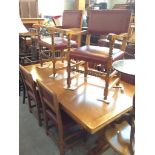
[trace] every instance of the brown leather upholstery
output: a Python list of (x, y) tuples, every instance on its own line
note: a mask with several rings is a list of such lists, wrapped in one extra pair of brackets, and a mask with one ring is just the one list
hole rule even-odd
[(91, 10), (88, 22), (88, 33), (94, 34), (107, 35), (110, 33), (119, 34), (128, 32), (129, 25), (130, 21), (131, 11), (129, 10)]
[[(49, 130), (50, 126), (49, 125), (49, 121), (51, 121), (54, 126), (58, 131), (58, 139), (57, 141), (59, 145), (60, 151), (60, 155), (63, 155), (65, 150), (65, 148), (69, 147), (76, 143), (80, 140), (80, 137), (78, 137), (82, 134), (81, 130), (82, 131), (78, 126), (65, 112), (60, 109), (60, 105), (55, 91), (50, 89), (50, 91), (41, 81), (37, 81), (38, 86), (42, 104), (43, 105), (43, 109), (45, 124), (46, 133), (47, 135), (51, 135), (52, 130)], [(74, 129), (74, 131), (71, 129), (75, 128)], [(75, 130), (76, 127), (77, 130)], [(70, 132), (71, 130), (73, 131), (71, 132)], [(67, 136), (66, 134), (67, 131)], [(70, 141), (70, 145), (69, 143)]]
[(34, 101), (36, 105), (35, 105), (37, 107), (37, 111), (38, 123), (40, 127), (42, 125), (41, 120), (41, 113), (42, 105), (41, 103), (39, 94), (37, 89), (36, 84), (33, 79), (31, 74), (21, 65), (19, 65), (19, 67), (22, 77), (26, 90), (27, 95), (28, 99), (29, 107), (29, 111), (32, 112), (32, 108), (35, 106), (33, 105), (31, 104), (31, 100), (33, 100)]
[[(99, 64), (103, 64), (107, 63), (109, 54), (109, 48), (107, 47), (103, 47), (88, 45), (81, 47), (74, 50), (75, 51), (70, 53), (70, 57), (71, 59), (73, 58), (79, 60), (83, 60), (89, 62), (93, 62), (93, 63), (95, 62)], [(112, 61), (115, 61), (122, 58), (124, 54), (124, 52), (119, 50), (120, 49), (115, 49), (113, 50)]]

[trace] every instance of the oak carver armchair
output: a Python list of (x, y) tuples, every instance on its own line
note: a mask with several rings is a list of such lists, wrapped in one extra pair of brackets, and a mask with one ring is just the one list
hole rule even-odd
[[(119, 85), (119, 78), (116, 78), (114, 82), (109, 87), (109, 81), (116, 75), (116, 71), (113, 72), (112, 67), (112, 63), (117, 60), (123, 58), (124, 54), (124, 50), (125, 48), (128, 35), (128, 31), (130, 20), (131, 12), (128, 10), (90, 10), (89, 15), (88, 26), (86, 40), (86, 45), (78, 48), (69, 53), (68, 66), (67, 88), (69, 89), (73, 86), (71, 86), (71, 82), (74, 77), (71, 77), (71, 71), (74, 70), (75, 66), (78, 68), (77, 65), (71, 65), (71, 60), (74, 60), (83, 62), (84, 70), (84, 77), (86, 78), (88, 73), (89, 74), (94, 74), (98, 76), (99, 76), (105, 80), (105, 84), (104, 93), (102, 101), (108, 102), (108, 89), (112, 88), (115, 84)], [(94, 45), (91, 45), (90, 40), (91, 34), (96, 35), (107, 35), (109, 34), (110, 43), (110, 47), (102, 47)], [(101, 72), (93, 70), (93, 71), (88, 68), (88, 63), (93, 63), (100, 64), (104, 66), (104, 72)], [(123, 38), (122, 47), (121, 45), (121, 50), (117, 49), (114, 48), (114, 41), (119, 38)]]
[[(70, 53), (70, 48), (76, 48), (80, 46), (81, 35), (80, 33), (76, 33), (77, 31), (81, 31), (82, 23), (82, 10), (64, 10), (62, 18), (62, 26), (53, 27), (49, 26), (46, 27), (50, 35), (50, 37), (46, 37), (42, 38), (40, 37), (38, 41), (40, 49), (40, 53), (41, 65), (43, 64), (43, 58), (45, 58), (45, 61), (50, 60), (52, 61), (53, 69), (53, 76), (54, 78), (57, 72), (57, 71), (63, 69), (63, 67), (56, 67), (56, 62), (61, 60), (63, 63), (66, 58), (69, 51)], [(56, 36), (56, 32), (58, 34), (59, 32), (59, 36)], [(35, 26), (34, 24), (34, 27), (37, 27), (37, 25)], [(46, 51), (49, 50), (49, 52)], [(74, 34), (72, 33), (75, 32)]]

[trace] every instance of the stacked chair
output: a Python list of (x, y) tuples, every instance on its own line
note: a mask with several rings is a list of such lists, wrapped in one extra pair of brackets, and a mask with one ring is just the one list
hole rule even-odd
[[(47, 62), (48, 60), (52, 61), (53, 67), (53, 76), (54, 78), (57, 72), (58, 71), (64, 69), (63, 67), (56, 67), (56, 62), (61, 60), (63, 62), (66, 58), (67, 60), (68, 53), (70, 52), (71, 48), (76, 48), (80, 46), (81, 39), (81, 35), (79, 32), (81, 31), (82, 23), (82, 10), (65, 10), (63, 13), (62, 22), (62, 26), (53, 27), (49, 26), (49, 27), (46, 26), (46, 27), (48, 31), (50, 35), (50, 37), (46, 37), (42, 38), (41, 35), (38, 40), (39, 45), (40, 49), (39, 56), (40, 54), (41, 65), (43, 65), (43, 57)], [(45, 26), (41, 25), (34, 25), (35, 28), (45, 27)], [(58, 52), (59, 54), (61, 56), (58, 56)]]
[[(130, 23), (131, 11), (127, 10), (90, 10), (89, 15), (88, 26), (86, 40), (86, 45), (78, 48), (69, 53), (68, 65), (68, 69), (67, 86), (69, 90), (72, 87), (71, 82), (74, 77), (71, 77), (71, 73), (74, 69), (73, 68), (78, 65), (72, 65), (71, 61), (76, 60), (79, 64), (79, 61), (83, 61), (84, 71), (84, 77), (87, 77), (87, 74), (94, 74), (94, 75), (102, 77), (105, 81), (105, 85), (103, 99), (100, 99), (103, 101), (107, 103), (109, 103), (108, 98), (108, 90), (114, 86), (119, 84), (119, 77), (115, 79), (115, 81), (109, 87), (109, 81), (115, 76), (117, 72), (115, 70), (113, 73), (112, 64), (113, 62), (120, 59), (123, 59), (125, 51), (126, 44), (128, 36), (129, 24)], [(108, 47), (102, 47), (93, 45), (92, 46), (90, 42), (91, 34), (96, 35), (107, 35), (109, 34), (110, 45), (109, 49)], [(94, 71), (96, 70), (90, 70), (88, 67), (88, 63), (93, 63), (100, 64), (104, 66), (104, 72)], [(120, 38), (121, 38), (123, 39), (121, 47), (121, 49), (116, 49), (114, 48), (114, 44), (115, 40)]]

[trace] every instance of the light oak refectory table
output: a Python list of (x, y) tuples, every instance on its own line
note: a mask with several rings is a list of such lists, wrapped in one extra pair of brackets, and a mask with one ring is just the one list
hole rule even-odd
[(50, 67), (44, 68), (40, 68), (40, 64), (25, 66), (25, 67), (32, 75), (35, 82), (36, 80), (37, 79), (43, 81), (44, 84), (50, 89), (55, 91), (60, 102), (61, 106), (65, 112), (69, 114), (74, 120), (86, 130), (90, 133), (93, 134), (99, 131), (104, 128), (104, 127), (132, 109), (132, 100), (135, 89), (134, 85), (132, 85), (122, 81), (120, 81), (120, 85), (123, 85), (124, 91), (125, 92), (121, 92), (119, 88), (115, 88), (110, 90), (109, 95), (111, 95), (112, 100), (109, 104), (105, 104), (105, 103), (97, 100), (103, 93), (104, 85), (104, 81), (100, 78), (92, 76), (88, 76), (84, 81), (84, 75), (82, 74), (78, 77), (73, 80), (72, 79), (72, 84), (79, 87), (73, 91), (65, 89), (66, 83), (67, 74), (66, 70), (62, 70), (58, 72), (58, 74), (56, 78), (49, 77), (52, 73), (52, 62), (47, 62), (49, 63), (45, 63)]

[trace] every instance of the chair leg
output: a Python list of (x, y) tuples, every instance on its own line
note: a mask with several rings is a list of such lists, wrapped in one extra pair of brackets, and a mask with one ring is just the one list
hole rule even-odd
[(88, 62), (85, 62), (84, 67), (85, 71), (84, 72), (84, 76), (86, 79), (88, 72), (87, 74), (88, 70)]
[(65, 153), (64, 146), (62, 142), (61, 141), (59, 145), (60, 151), (60, 155), (64, 155)]
[(110, 76), (109, 78), (110, 72), (108, 68), (107, 73), (105, 78), (105, 82), (104, 95), (104, 100), (107, 100), (108, 95), (109, 81)]
[(49, 119), (45, 113), (44, 115), (45, 127), (46, 136), (47, 135), (49, 135), (48, 130), (48, 123)]
[(62, 58), (62, 63), (64, 63), (64, 50), (61, 50), (60, 54), (61, 60)]
[(52, 63), (53, 63), (53, 76), (55, 79), (56, 71), (56, 65), (55, 67), (56, 63), (55, 57)]
[(28, 102), (29, 108), (29, 112), (32, 113), (31, 106), (31, 99), (28, 95)]
[(26, 94), (25, 86), (23, 84), (23, 104), (25, 104)]
[(19, 81), (19, 97), (21, 94), (21, 85)]
[(38, 123), (39, 126), (42, 126), (41, 113), (40, 107), (37, 102), (37, 111)]
[(70, 57), (68, 60), (67, 73), (68, 73), (67, 80), (67, 88), (70, 88), (71, 82), (70, 74), (71, 70), (70, 61)]

